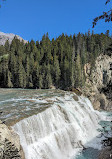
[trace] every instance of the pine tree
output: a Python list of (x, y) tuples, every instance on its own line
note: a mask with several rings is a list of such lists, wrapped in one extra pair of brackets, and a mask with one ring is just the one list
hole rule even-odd
[(7, 76), (8, 66), (8, 62), (7, 58), (2, 57), (1, 64), (2, 62), (1, 67), (1, 82), (0, 80), (2, 87), (7, 87)]
[(29, 87), (29, 79), (30, 71), (29, 58), (30, 57), (26, 56), (25, 65), (26, 78), (26, 86)]
[(5, 43), (4, 48), (5, 46), (6, 53), (9, 53), (10, 49), (10, 45), (8, 39)]
[(61, 73), (58, 59), (57, 58), (56, 53), (54, 56), (54, 62), (53, 67), (54, 65), (53, 69), (54, 73), (53, 72), (54, 83), (58, 88), (60, 84), (59, 85), (60, 77)]
[(70, 87), (74, 88), (75, 80), (74, 81), (75, 77), (75, 46), (73, 42), (73, 49), (71, 58), (70, 69)]
[(66, 88), (68, 88), (70, 85), (70, 77), (69, 79), (70, 75), (69, 68), (69, 63), (67, 59), (65, 57), (64, 62), (64, 81), (62, 82), (64, 82), (63, 86)]
[(17, 59), (19, 60), (18, 63), (18, 73), (17, 71), (18, 75), (18, 78), (17, 87), (22, 88), (24, 88), (24, 69), (22, 63), (21, 58)]
[(81, 78), (82, 78), (81, 75), (82, 74), (81, 71), (81, 61), (79, 53), (77, 56), (76, 63), (76, 67), (75, 65), (76, 69), (76, 79), (75, 83), (76, 87), (81, 86), (81, 81), (82, 83)]
[(50, 88), (52, 84), (52, 80), (50, 71), (50, 67), (49, 63), (46, 67), (45, 81), (44, 85), (45, 83), (45, 88)]

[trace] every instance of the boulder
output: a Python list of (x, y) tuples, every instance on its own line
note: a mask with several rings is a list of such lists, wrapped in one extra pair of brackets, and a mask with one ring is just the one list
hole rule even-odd
[(76, 102), (77, 101), (79, 100), (77, 95), (74, 94), (73, 98)]
[(100, 110), (100, 103), (97, 99), (94, 103), (93, 101), (93, 105), (94, 109), (99, 110)]

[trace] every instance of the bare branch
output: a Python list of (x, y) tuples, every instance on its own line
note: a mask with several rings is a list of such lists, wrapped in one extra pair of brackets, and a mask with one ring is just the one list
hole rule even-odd
[(111, 1), (109, 0), (107, 0), (105, 4), (105, 5)]
[[(3, 0), (1, 1), (5, 1), (7, 0)], [(1, 9), (1, 5), (0, 3), (0, 7)]]
[[(102, 19), (105, 19), (105, 22), (109, 22), (112, 21), (112, 9), (111, 9), (107, 12), (103, 12), (103, 14), (93, 19), (93, 28), (94, 28), (98, 21)], [(105, 4), (105, 5), (111, 1), (112, 0), (107, 0)]]

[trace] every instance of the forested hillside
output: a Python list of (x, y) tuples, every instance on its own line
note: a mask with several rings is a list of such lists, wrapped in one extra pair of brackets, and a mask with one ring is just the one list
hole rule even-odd
[(80, 33), (76, 35), (70, 36), (62, 34), (62, 35), (55, 39), (50, 40), (48, 34), (43, 36), (41, 41), (35, 41), (31, 40), (31, 42), (25, 43), (20, 41), (15, 37), (10, 46), (7, 40), (4, 46), (0, 46), (0, 87), (19, 88), (51, 88), (49, 87), (54, 86), (57, 88), (65, 89), (73, 87), (78, 88), (76, 87), (81, 87), (85, 84), (84, 65), (89, 62), (94, 67), (95, 60), (101, 53), (106, 54), (105, 49), (112, 43), (112, 39), (109, 35), (109, 30), (104, 34), (96, 34), (92, 33), (91, 35), (89, 31), (85, 34)]

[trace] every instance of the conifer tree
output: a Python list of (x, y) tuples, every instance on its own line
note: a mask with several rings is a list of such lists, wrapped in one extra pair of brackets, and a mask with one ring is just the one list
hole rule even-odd
[(71, 58), (70, 69), (70, 85), (73, 89), (74, 88), (75, 80), (74, 81), (75, 77), (75, 44), (73, 42), (73, 49)]
[(49, 63), (46, 67), (45, 81), (44, 85), (45, 83), (45, 88), (50, 88), (52, 84), (52, 80), (50, 71), (50, 67)]
[(24, 80), (24, 70), (21, 59), (19, 57), (18, 61), (19, 59), (18, 64), (18, 70), (17, 75), (18, 73), (18, 78), (17, 87), (22, 88), (24, 88), (24, 82), (23, 84)]
[(75, 83), (76, 87), (81, 86), (81, 81), (82, 83), (81, 78), (82, 78), (81, 75), (82, 74), (81, 71), (82, 71), (81, 68), (81, 61), (79, 53), (77, 56), (76, 63), (76, 79)]
[(59, 62), (55, 53), (54, 58), (54, 63), (53, 67), (54, 65), (53, 69), (54, 68), (53, 72), (54, 70), (54, 75), (53, 73), (54, 78), (54, 82), (57, 87), (61, 84), (59, 84), (61, 72), (60, 69)]
[(8, 39), (5, 43), (4, 48), (5, 46), (6, 53), (9, 53), (10, 49), (10, 45)]

